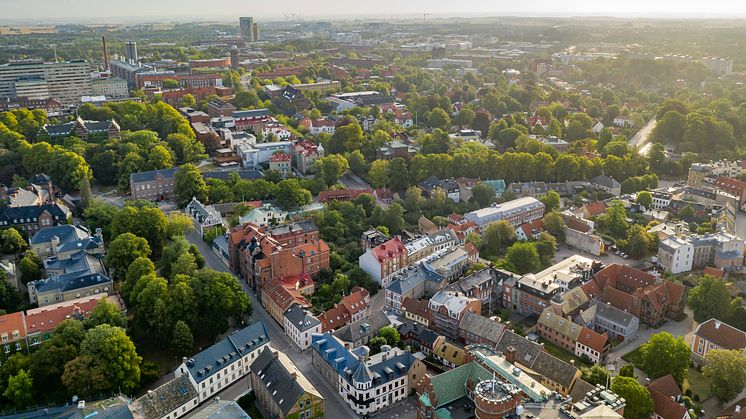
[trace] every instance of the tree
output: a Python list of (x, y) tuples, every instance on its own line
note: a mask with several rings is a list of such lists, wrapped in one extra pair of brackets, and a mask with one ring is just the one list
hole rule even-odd
[(171, 348), (174, 354), (178, 356), (187, 356), (191, 353), (194, 342), (192, 333), (187, 323), (179, 319), (175, 324), (173, 330), (171, 342)]
[(16, 409), (23, 409), (32, 404), (34, 400), (34, 394), (33, 381), (29, 375), (25, 370), (21, 369), (16, 375), (9, 377), (6, 389), (3, 394), (7, 399), (11, 400)]
[(179, 168), (174, 177), (174, 193), (179, 207), (184, 207), (194, 198), (204, 203), (207, 198), (207, 187), (201, 174), (197, 168), (191, 164), (185, 164)]
[(482, 183), (478, 183), (472, 187), (472, 198), (482, 207), (486, 207), (495, 199), (496, 195), (495, 190), (491, 187), (487, 185)]
[(84, 356), (90, 356), (94, 358), (97, 364), (105, 373), (109, 389), (122, 391), (126, 393), (130, 393), (137, 388), (140, 380), (140, 364), (142, 359), (137, 353), (134, 345), (123, 329), (119, 327), (102, 324), (88, 331), (85, 338), (80, 346), (80, 354)]
[(397, 203), (393, 203), (384, 211), (383, 215), (382, 224), (387, 227), (390, 232), (394, 234), (398, 234), (404, 226), (404, 218), (403, 220), (404, 209), (401, 205)]
[(614, 200), (604, 214), (600, 215), (598, 218), (599, 227), (616, 238), (621, 238), (626, 237), (629, 226), (626, 219), (627, 217), (626, 211), (623, 204), (619, 200)]
[(123, 279), (131, 263), (138, 258), (147, 258), (151, 253), (150, 246), (146, 240), (131, 233), (125, 233), (120, 235), (109, 244), (105, 260), (113, 277), (117, 279)]
[(351, 169), (347, 160), (344, 156), (337, 154), (332, 154), (316, 160), (317, 172), (328, 186), (334, 185), (335, 183)]
[(593, 364), (590, 368), (583, 368), (582, 370), (583, 374), (582, 378), (589, 383), (595, 386), (598, 385), (607, 386), (611, 376), (610, 371), (601, 365), (597, 364)]
[(529, 242), (516, 242), (507, 250), (505, 258), (506, 262), (515, 267), (517, 273), (522, 274), (537, 271), (541, 266), (541, 260), (535, 245)]
[(698, 322), (703, 322), (711, 318), (726, 320), (730, 311), (730, 305), (731, 299), (730, 294), (723, 280), (709, 276), (703, 276), (700, 280), (697, 286), (690, 290), (688, 297), (688, 304), (692, 310), (694, 315), (694, 319)]
[(636, 202), (642, 206), (647, 209), (651, 209), (652, 208), (653, 198), (651, 193), (647, 191), (640, 191), (637, 195)]
[(28, 248), (28, 245), (24, 239), (21, 235), (16, 229), (11, 227), (0, 232), (0, 248), (2, 249), (2, 253), (7, 254), (17, 254), (22, 252)]
[(647, 232), (643, 226), (636, 224), (630, 227), (628, 231), (626, 248), (630, 256), (637, 258), (642, 258), (651, 251), (655, 241), (655, 237), (651, 234)]
[(155, 267), (152, 261), (146, 257), (141, 256), (135, 259), (128, 267), (126, 273), (126, 279), (121, 293), (128, 302), (132, 302), (130, 293), (140, 279), (144, 276), (155, 273)]
[(510, 224), (503, 220), (491, 223), (490, 223), (485, 230), (482, 240), (482, 246), (488, 255), (496, 255), (500, 254), (505, 246), (515, 240), (515, 229)]
[(436, 107), (429, 115), (427, 122), (429, 127), (434, 128), (439, 128), (446, 132), (450, 130), (451, 125), (451, 121), (449, 115), (442, 108)]
[(385, 160), (374, 160), (371, 165), (368, 172), (368, 179), (371, 185), (375, 188), (381, 188), (386, 186), (389, 184), (388, 169), (389, 162)]
[(454, 119), (454, 123), (458, 125), (460, 130), (464, 125), (471, 125), (474, 120), (475, 116), (476, 116), (474, 111), (468, 108), (462, 108), (458, 113)]
[(415, 186), (413, 186), (407, 189), (406, 194), (404, 201), (404, 207), (408, 213), (419, 213), (426, 201), (424, 197), (422, 196), (422, 192), (420, 188)]
[[(204, 156), (204, 146), (200, 142), (195, 140), (194, 138), (182, 133), (177, 133), (167, 135), (166, 142), (170, 149), (174, 151), (175, 159), (176, 164), (180, 165), (193, 162)], [(194, 136), (193, 132), (187, 122), (188, 133)]]
[(88, 175), (81, 178), (79, 184), (80, 196), (80, 200), (78, 205), (81, 211), (85, 211), (88, 207), (89, 208), (93, 200), (90, 182)]
[(371, 354), (375, 354), (380, 352), (381, 345), (382, 346), (387, 344), (387, 342), (385, 338), (380, 336), (376, 336), (376, 337), (371, 338), (368, 343), (368, 345), (371, 351)]
[(197, 313), (197, 325), (194, 330), (203, 330), (210, 337), (216, 336), (228, 330), (230, 319), (239, 323), (251, 314), (251, 305), (248, 297), (232, 275), (207, 269), (199, 270), (190, 281), (190, 286), (194, 290), (195, 300), (199, 302), (199, 307)]
[(400, 157), (395, 157), (388, 163), (387, 171), (390, 187), (395, 191), (404, 191), (409, 185), (409, 172), (406, 161)]
[(625, 399), (626, 403), (624, 414), (625, 418), (634, 419), (647, 419), (653, 411), (653, 401), (647, 388), (638, 383), (635, 378), (620, 376), (616, 376), (611, 386), (611, 390), (619, 396)]
[(546, 232), (542, 232), (538, 240), (534, 243), (537, 251), (541, 260), (542, 265), (549, 266), (553, 257), (554, 257), (557, 251), (557, 241), (554, 236)]
[(357, 175), (364, 175), (367, 169), (367, 164), (364, 156), (358, 149), (353, 151), (345, 154), (345, 156), (348, 162), (350, 170)]
[(706, 355), (706, 363), (703, 369), (704, 375), (711, 380), (711, 393), (718, 398), (719, 402), (726, 402), (735, 398), (746, 386), (746, 360), (740, 351), (734, 350), (710, 349)]
[(166, 230), (166, 238), (172, 238), (178, 235), (183, 235), (189, 231), (194, 230), (194, 224), (192, 220), (188, 215), (181, 213), (172, 213), (168, 215), (168, 222)]
[(173, 158), (171, 154), (163, 145), (158, 145), (153, 147), (148, 154), (147, 165), (149, 170), (153, 170), (164, 169), (173, 167)]
[(549, 212), (560, 209), (561, 202), (559, 194), (553, 190), (549, 190), (545, 196), (541, 198), (541, 202), (545, 205), (545, 212)]
[(167, 339), (172, 330), (169, 316), (170, 296), (168, 288), (168, 284), (165, 279), (151, 275), (140, 278), (132, 293), (132, 298), (134, 301), (134, 310), (136, 324), (138, 332), (146, 334), (151, 334), (159, 339)]
[(546, 214), (544, 218), (544, 222), (543, 226), (544, 230), (548, 232), (553, 236), (559, 241), (564, 241), (565, 237), (565, 226), (564, 219), (560, 213), (556, 211), (553, 211)]
[(196, 105), (196, 101), (195, 97), (191, 94), (188, 93), (183, 96), (182, 95), (181, 104), (184, 107), (195, 107)]
[(310, 204), (312, 201), (312, 197), (310, 192), (302, 187), (297, 179), (285, 179), (277, 184), (277, 195), (276, 193), (277, 204), (281, 207), (287, 210), (294, 210), (302, 206)]
[(107, 324), (112, 326), (123, 327), (125, 326), (125, 318), (119, 306), (109, 301), (105, 298), (101, 298), (98, 302), (96, 306), (91, 312), (90, 316), (86, 321), (86, 327), (90, 329), (102, 324)]
[(397, 346), (400, 340), (400, 335), (397, 329), (391, 326), (385, 326), (378, 331), (378, 336), (382, 337), (386, 340), (386, 344), (393, 347)]
[(61, 376), (61, 380), (69, 393), (81, 396), (85, 396), (97, 394), (110, 389), (110, 386), (106, 372), (95, 357), (90, 355), (78, 355), (64, 365), (64, 371)]
[(629, 364), (622, 366), (620, 369), (619, 375), (622, 376), (635, 378), (634, 372), (634, 368), (635, 368), (633, 364)]
[(21, 279), (24, 284), (27, 284), (28, 282), (38, 280), (42, 278), (42, 263), (39, 257), (33, 250), (30, 249), (25, 252), (24, 256), (19, 263), (19, 270), (21, 275)]
[(691, 355), (690, 348), (681, 336), (674, 338), (670, 333), (662, 332), (651, 336), (647, 343), (643, 344), (640, 348), (643, 362), (643, 368), (647, 375), (652, 379), (671, 374), (681, 386), (686, 378), (691, 359)]

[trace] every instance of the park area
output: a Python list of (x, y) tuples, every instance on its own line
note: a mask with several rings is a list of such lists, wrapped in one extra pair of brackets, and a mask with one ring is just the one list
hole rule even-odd
[[(687, 373), (687, 377), (684, 381), (682, 390), (684, 394), (688, 394), (687, 390), (691, 390), (691, 397), (696, 401), (704, 401), (710, 397), (710, 380), (694, 367), (690, 367)], [(638, 348), (621, 357), (622, 359), (633, 365), (638, 369), (644, 373), (642, 355), (639, 348)]]

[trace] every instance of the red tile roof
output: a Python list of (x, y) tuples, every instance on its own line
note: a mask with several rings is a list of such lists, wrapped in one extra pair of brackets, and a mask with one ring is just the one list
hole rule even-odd
[(593, 217), (605, 213), (607, 206), (603, 201), (598, 201), (600, 202), (591, 203), (584, 205), (583, 208), (584, 212), (587, 212), (589, 217)]
[(543, 222), (542, 218), (531, 222), (522, 224), (519, 228), (523, 231), (524, 235), (528, 238), (533, 238), (534, 231), (541, 232), (543, 228)]
[(652, 381), (649, 385), (649, 389), (655, 389), (663, 394), (668, 397), (672, 397), (676, 398), (680, 397), (682, 393), (680, 388), (671, 374), (667, 374)]
[[(16, 312), (14, 313), (7, 314), (0, 316), (0, 335), (7, 335), (10, 342), (16, 340), (26, 337), (26, 332), (25, 321), (23, 312)], [(18, 334), (17, 338), (12, 337), (14, 333)]]
[(386, 242), (372, 249), (371, 249), (374, 256), (381, 263), (399, 256), (406, 256), (407, 251), (405, 246), (399, 238), (393, 238)]
[(317, 317), (322, 322), (322, 331), (327, 331), (334, 330), (351, 322), (353, 315), (368, 309), (369, 301), (365, 300), (369, 298), (369, 291), (359, 287), (354, 287), (350, 295), (343, 297), (342, 300), (333, 307)]
[(711, 267), (710, 268), (709, 266), (704, 268), (703, 274), (717, 278), (723, 278), (725, 273), (722, 269)]
[(292, 158), (289, 154), (281, 152), (279, 153), (273, 154), (270, 158), (271, 163), (272, 162), (283, 162), (290, 161), (293, 159)]
[(664, 394), (656, 390), (649, 387), (649, 391), (654, 403), (654, 412), (656, 414), (664, 419), (680, 419), (684, 418), (687, 412), (686, 408)]
[(582, 344), (602, 354), (606, 346), (608, 340), (607, 336), (598, 333), (586, 327), (583, 327), (579, 336), (578, 337), (577, 341)]
[(369, 189), (340, 189), (338, 190), (329, 190), (320, 192), (318, 198), (320, 202), (326, 202), (332, 200), (353, 200), (359, 196), (363, 194), (372, 194), (372, 191)]
[(409, 312), (426, 319), (430, 319), (430, 312), (427, 300), (416, 300), (406, 297), (402, 303), (402, 306), (405, 311)]
[(746, 189), (746, 182), (724, 176), (720, 176), (716, 178), (714, 185), (718, 188), (722, 190), (733, 195), (741, 197)]
[(50, 305), (33, 309), (27, 310), (26, 315), (26, 326), (28, 334), (50, 332), (54, 330), (62, 321), (72, 318), (87, 318), (102, 298), (107, 298), (107, 300), (121, 307), (118, 299), (114, 296), (96, 295)]
[(695, 334), (725, 349), (738, 350), (742, 350), (746, 349), (746, 332), (740, 330), (721, 321), (714, 319), (710, 319), (700, 324), (695, 331)]

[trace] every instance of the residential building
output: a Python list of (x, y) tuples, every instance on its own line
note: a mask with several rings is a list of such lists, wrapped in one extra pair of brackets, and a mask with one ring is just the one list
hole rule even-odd
[(592, 203), (586, 204), (581, 207), (580, 214), (576, 214), (582, 218), (587, 220), (594, 219), (598, 216), (605, 213), (607, 208), (606, 202), (601, 201)]
[(174, 372), (175, 377), (188, 376), (191, 383), (198, 392), (198, 404), (210, 399), (217, 393), (250, 373), (249, 367), (256, 359), (261, 351), (269, 342), (269, 337), (263, 322), (259, 321), (229, 335), (183, 362)]
[(330, 309), (318, 316), (322, 324), (322, 331), (325, 332), (335, 330), (348, 324), (364, 318), (370, 315), (370, 293), (365, 289), (357, 286), (352, 289), (350, 294), (342, 297), (342, 299)]
[(61, 142), (65, 139), (74, 136), (85, 141), (93, 142), (119, 139), (121, 135), (121, 128), (115, 120), (96, 121), (84, 120), (79, 117), (73, 121), (61, 124), (52, 125), (46, 124), (41, 127), (39, 132), (39, 136), (44, 139), (48, 139), (54, 142)]
[[(36, 303), (40, 306), (48, 305), (88, 296), (111, 292), (113, 288), (113, 281), (103, 273), (97, 272), (91, 272), (87, 262), (82, 262), (79, 260), (73, 260), (75, 264), (83, 267), (80, 271), (63, 274), (56, 274), (44, 279), (29, 282), (27, 285), (29, 294), (29, 298), (32, 303)], [(103, 270), (102, 262), (99, 261), (100, 269)]]
[(264, 203), (245, 214), (239, 217), (239, 225), (252, 224), (262, 227), (276, 226), (276, 225), (284, 223), (288, 217), (288, 212), (270, 203)]
[(477, 299), (464, 296), (458, 292), (442, 290), (435, 294), (429, 301), (429, 308), (431, 315), (430, 327), (435, 331), (443, 335), (452, 340), (458, 340), (458, 326), (466, 312), (481, 313), (481, 301)]
[(482, 209), (470, 212), (464, 215), (465, 219), (472, 221), (477, 225), (479, 232), (483, 232), (486, 227), (491, 223), (503, 220), (515, 227), (544, 217), (544, 204), (534, 198), (528, 197), (520, 198), (500, 204), (496, 204)]
[(520, 241), (524, 241), (537, 240), (540, 236), (543, 229), (543, 220), (539, 219), (531, 222), (522, 224), (515, 229), (516, 236), (516, 240)]
[(579, 357), (586, 358), (593, 363), (601, 363), (608, 347), (608, 340), (607, 336), (598, 333), (587, 327), (583, 327), (577, 339), (574, 354)]
[[(243, 168), (258, 168), (261, 163), (269, 163), (272, 156), (278, 152), (289, 153), (293, 144), (289, 140), (289, 131), (287, 136), (283, 135), (280, 141), (268, 142), (258, 142), (254, 135), (232, 136), (229, 141), (232, 148), (241, 159)], [(268, 134), (275, 132), (266, 132)]]
[(254, 36), (254, 25), (253, 17), (239, 17), (240, 30), (240, 34), (241, 38), (244, 42), (254, 42), (258, 40)]
[(129, 93), (127, 81), (118, 77), (111, 77), (107, 78), (92, 79), (91, 83), (91, 92), (93, 96), (105, 96), (106, 98), (117, 99), (129, 98)]
[(302, 351), (310, 346), (312, 334), (322, 333), (322, 325), (320, 320), (299, 304), (294, 304), (284, 313), (284, 328), (285, 332)]
[(334, 201), (349, 201), (355, 199), (361, 195), (366, 194), (372, 194), (372, 190), (368, 189), (335, 189), (331, 190), (321, 191), (318, 196), (318, 201), (324, 203)]
[(307, 274), (314, 278), (320, 271), (329, 267), (329, 246), (318, 237), (318, 229), (312, 221), (303, 221), (274, 227), (261, 227), (251, 224), (247, 224), (231, 229), (229, 236), (230, 267), (232, 271), (242, 275), (253, 288), (259, 288), (268, 280), (288, 276)]
[(413, 351), (417, 351), (421, 352), (425, 355), (431, 355), (435, 344), (440, 335), (420, 323), (412, 322), (404, 322), (399, 326), (398, 330), (400, 334), (400, 342), (411, 347)]
[(324, 398), (290, 359), (286, 354), (265, 346), (250, 367), (251, 371), (250, 380), (257, 402), (271, 417), (294, 417), (311, 419), (324, 417)]
[(95, 295), (26, 310), (25, 317), (25, 321), (27, 345), (31, 348), (36, 347), (51, 338), (56, 327), (62, 322), (67, 319), (86, 320), (94, 309), (102, 299), (123, 309), (123, 305), (118, 297), (104, 293)]
[(0, 65), (0, 99), (10, 99), (25, 98), (38, 99), (53, 98), (64, 104), (73, 104), (80, 103), (81, 97), (91, 95), (91, 79), (90, 75), (91, 69), (90, 64), (84, 60), (57, 62), (44, 62), (40, 60), (22, 60)]
[(746, 354), (746, 333), (717, 319), (710, 319), (698, 325), (693, 335), (691, 349), (693, 353), (701, 357), (705, 357), (709, 351), (715, 349), (736, 350)]
[(399, 238), (393, 238), (388, 241), (378, 246), (368, 249), (359, 258), (359, 264), (360, 268), (370, 275), (372, 279), (385, 288), (392, 282), (393, 275), (405, 267), (408, 262), (408, 256), (406, 247)]
[(376, 229), (370, 229), (362, 233), (361, 240), (361, 248), (365, 250), (378, 246), (388, 241), (390, 237)]
[(618, 197), (621, 193), (621, 184), (613, 178), (604, 175), (600, 175), (590, 180), (591, 187), (593, 188)]
[(159, 419), (163, 418), (174, 419), (179, 418), (184, 416), (199, 405), (199, 394), (196, 387), (191, 381), (189, 375), (181, 375), (171, 379), (137, 399), (133, 401), (130, 407), (131, 412), (130, 416), (146, 419)]
[(68, 213), (64, 208), (57, 204), (43, 204), (41, 205), (35, 205), (19, 207), (0, 207), (0, 228), (5, 228), (12, 227), (20, 231), (23, 231), (30, 235), (43, 228), (67, 223)]
[(611, 305), (598, 301), (594, 301), (588, 309), (580, 313), (576, 320), (577, 323), (594, 330), (603, 335), (608, 335), (608, 339), (618, 342), (634, 339), (636, 337), (639, 326), (639, 319), (632, 314), (619, 309)]
[(368, 358), (365, 348), (348, 349), (329, 333), (313, 336), (312, 347), (313, 365), (329, 383), (333, 388), (337, 389), (341, 397), (357, 415), (369, 415), (404, 400), (414, 388), (417, 381), (425, 375), (425, 367), (423, 363), (408, 352), (393, 348)]
[(488, 318), (477, 313), (467, 311), (463, 316), (458, 325), (458, 338), (466, 345), (470, 345), (474, 344), (485, 345), (492, 347), (496, 346), (506, 329), (505, 325), (499, 322), (498, 317)]
[(217, 397), (211, 404), (207, 405), (190, 417), (197, 419), (221, 419), (225, 418), (246, 419), (252, 419), (235, 401), (227, 400), (221, 400)]
[(4, 359), (17, 352), (23, 352), (27, 351), (26, 334), (26, 326), (24, 312), (17, 312), (0, 315), (0, 344), (2, 347), (2, 352), (0, 359)]
[(432, 176), (418, 184), (424, 197), (431, 197), (432, 192), (437, 189), (443, 190), (447, 197), (455, 202), (460, 202), (460, 188), (458, 183), (453, 178), (441, 180), (434, 176)]
[(743, 266), (744, 241), (735, 235), (724, 232), (720, 232), (698, 236), (692, 235), (681, 237), (671, 236), (660, 241), (658, 253), (658, 263), (665, 271), (673, 273), (689, 272), (693, 269), (700, 269), (706, 266), (712, 266), (729, 271)]
[(392, 140), (377, 150), (376, 158), (383, 160), (390, 160), (397, 157), (400, 157), (408, 160), (414, 156), (417, 152), (416, 148), (410, 144), (404, 142), (400, 140)]
[(71, 254), (84, 250), (90, 254), (104, 255), (104, 250), (102, 231), (98, 228), (94, 236), (90, 235), (87, 229), (78, 225), (60, 225), (58, 226), (45, 227), (35, 233), (29, 240), (30, 247), (42, 260), (53, 257), (64, 259)]
[(400, 312), (403, 310), (403, 304), (406, 299), (417, 300), (427, 295), (432, 296), (437, 292), (447, 283), (442, 276), (422, 266), (408, 266), (393, 276), (391, 282), (385, 289), (385, 307)]
[(283, 152), (277, 152), (270, 157), (269, 162), (269, 169), (278, 171), (283, 177), (287, 177), (291, 172), (291, 164), (292, 158), (290, 154)]
[(447, 368), (455, 368), (464, 364), (466, 356), (465, 349), (461, 346), (451, 342), (441, 335), (437, 337), (433, 345), (432, 352), (432, 356)]
[(287, 287), (278, 279), (270, 279), (261, 287), (261, 300), (262, 304), (267, 311), (280, 325), (284, 325), (285, 321), (285, 313), (292, 305), (298, 305), (307, 308), (311, 306), (301, 294), (293, 288)]
[(210, 229), (223, 226), (222, 218), (219, 212), (211, 205), (204, 205), (194, 197), (193, 198), (183, 211), (190, 215), (198, 233), (202, 236), (204, 236), (206, 231)]
[(341, 341), (348, 348), (355, 348), (368, 344), (371, 338), (375, 337), (379, 330), (387, 326), (393, 324), (384, 311), (376, 310), (369, 315), (342, 327), (333, 332), (333, 335)]
[(681, 389), (671, 374), (667, 374), (652, 381), (646, 386), (654, 404), (652, 419), (691, 419), (688, 410), (682, 403), (682, 393)]
[(292, 145), (292, 154), (297, 170), (302, 174), (306, 175), (314, 165), (317, 159), (324, 157), (324, 148), (320, 144), (318, 145), (309, 140), (299, 140)]
[(491, 268), (485, 268), (462, 278), (457, 281), (447, 285), (444, 289), (459, 292), (467, 297), (479, 299), (481, 301), (483, 314), (490, 315), (497, 306), (498, 290), (499, 286), (505, 279), (514, 275), (510, 272), (503, 270)]
[(207, 114), (212, 118), (228, 117), (233, 115), (238, 109), (237, 107), (229, 102), (219, 99), (214, 99), (207, 102)]
[(429, 326), (431, 316), (429, 308), (429, 300), (416, 300), (409, 298), (405, 298), (402, 303), (401, 310), (403, 312), (405, 319), (421, 324), (427, 327)]
[(536, 328), (537, 333), (546, 340), (570, 353), (574, 353), (577, 340), (581, 332), (582, 326), (576, 324), (570, 319), (565, 318), (553, 311), (552, 308), (546, 308), (539, 318)]
[(439, 276), (449, 282), (459, 277), (465, 272), (467, 264), (469, 260), (469, 254), (464, 247), (453, 247), (443, 249), (428, 256), (422, 260), (422, 266), (426, 269), (437, 274)]
[(569, 143), (566, 141), (554, 136), (550, 136), (546, 137), (543, 137), (538, 140), (543, 144), (548, 145), (554, 148), (561, 153), (566, 152), (569, 147)]
[(508, 186), (507, 191), (513, 194), (517, 197), (530, 197), (534, 198), (539, 199), (543, 198), (548, 192), (546, 182), (534, 182), (512, 183)]
[(130, 182), (131, 196), (136, 199), (156, 200), (157, 201), (168, 199), (173, 195), (175, 182), (174, 177), (179, 168), (162, 169), (135, 173), (130, 174)]

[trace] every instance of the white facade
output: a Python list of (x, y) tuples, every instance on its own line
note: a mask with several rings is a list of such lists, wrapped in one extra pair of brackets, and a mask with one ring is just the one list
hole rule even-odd
[(278, 151), (290, 153), (292, 142), (288, 141), (280, 141), (274, 142), (258, 143), (252, 134), (246, 138), (230, 138), (231, 146), (241, 158), (244, 168), (254, 168), (258, 167), (260, 163), (268, 163), (272, 155)]
[(239, 220), (240, 225), (251, 223), (261, 226), (269, 226), (275, 224), (279, 224), (283, 222), (287, 219), (288, 213), (285, 211), (273, 206), (272, 204), (264, 204), (261, 208), (257, 208), (240, 217)]
[(129, 95), (128, 85), (126, 81), (118, 77), (114, 77), (112, 78), (106, 78), (96, 79), (91, 82), (92, 94), (96, 96), (104, 96), (107, 98), (127, 98)]
[(601, 354), (597, 351), (583, 344), (576, 340), (575, 351), (575, 355), (582, 358), (582, 355), (586, 355), (590, 360), (591, 362), (595, 364), (600, 362), (600, 358)]
[(301, 331), (296, 324), (294, 324), (286, 317), (284, 317), (284, 328), (285, 332), (301, 350), (304, 350), (311, 345), (311, 336), (314, 334), (322, 334), (322, 324), (320, 321), (314, 326), (308, 329)]
[(35, 98), (43, 98), (39, 95), (48, 93), (48, 97), (54, 98), (65, 104), (76, 103), (80, 102), (81, 97), (91, 95), (90, 64), (84, 60), (74, 61), (51, 63), (46, 63), (39, 61), (30, 61), (14, 62), (0, 66), (0, 99), (16, 99), (17, 97), (31, 94)]
[(657, 257), (657, 263), (666, 271), (675, 274), (691, 271), (693, 264), (693, 258), (694, 246), (688, 241), (673, 236), (665, 239), (660, 242)]
[(385, 288), (390, 284), (392, 275), (390, 275), (386, 278), (382, 278), (382, 268), (381, 264), (373, 254), (371, 249), (367, 249), (365, 253), (359, 257), (359, 264), (360, 268), (371, 276), (371, 278)]

